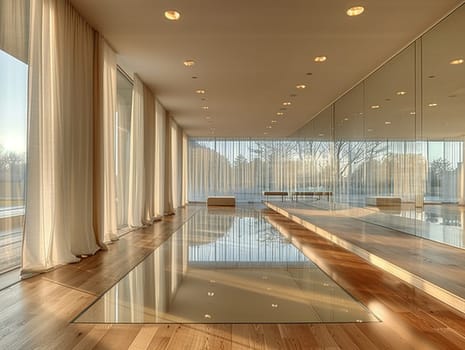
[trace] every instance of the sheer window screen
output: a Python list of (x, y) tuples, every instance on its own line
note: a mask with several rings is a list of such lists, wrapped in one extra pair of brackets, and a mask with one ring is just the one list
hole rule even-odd
[(188, 197), (189, 201), (205, 201), (209, 195), (234, 195), (238, 201), (261, 201), (263, 191), (330, 191), (332, 187), (329, 175), (328, 161), (330, 149), (326, 141), (314, 141), (286, 139), (280, 140), (238, 139), (207, 139), (189, 138), (189, 146)]

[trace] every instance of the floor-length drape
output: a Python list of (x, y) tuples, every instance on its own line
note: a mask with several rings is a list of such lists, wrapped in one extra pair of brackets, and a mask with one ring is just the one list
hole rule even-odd
[(156, 216), (163, 216), (165, 211), (164, 202), (165, 204), (165, 152), (166, 154), (165, 146), (166, 144), (165, 139), (166, 117), (166, 112), (162, 105), (156, 100), (156, 113), (155, 140), (156, 144), (155, 153), (155, 174), (154, 178), (155, 182), (155, 212)]
[(115, 142), (115, 118), (117, 94), (116, 79), (117, 72), (116, 55), (112, 49), (100, 35), (96, 35), (95, 55), (94, 88), (94, 124), (95, 128), (94, 137), (95, 150), (94, 155), (94, 226), (99, 244), (104, 248), (104, 243), (117, 239), (116, 187)]
[(166, 115), (165, 122), (165, 150), (164, 154), (165, 160), (164, 191), (164, 215), (170, 215), (174, 214), (173, 201), (173, 197), (172, 166), (172, 150), (171, 133), (172, 135), (171, 126), (171, 117), (168, 115)]
[(142, 226), (142, 221), (144, 217), (144, 206), (145, 202), (144, 193), (145, 178), (144, 159), (144, 84), (136, 74), (134, 80), (132, 103), (131, 124), (130, 149), (129, 189), (128, 202), (128, 225), (131, 227), (138, 227)]
[(173, 119), (170, 120), (171, 134), (171, 157), (172, 171), (171, 175), (172, 179), (171, 183), (172, 189), (172, 195), (173, 207), (176, 208), (180, 207), (182, 204), (182, 130)]
[(78, 261), (77, 255), (94, 254), (98, 249), (95, 238), (92, 221), (92, 119), (93, 63), (93, 31), (71, 6), (67, 1), (57, 0), (31, 1), (30, 65), (29, 74), (28, 149), (26, 216), (23, 245), (23, 273), (44, 271), (60, 264)]
[(188, 202), (188, 137), (187, 135), (184, 131), (182, 134), (182, 200), (181, 205), (183, 206), (187, 204)]
[(145, 176), (145, 195), (144, 218), (144, 223), (152, 223), (156, 217), (155, 210), (155, 198), (156, 194), (155, 189), (155, 146), (156, 148), (155, 139), (155, 100), (152, 93), (148, 87), (144, 86), (144, 154)]
[(0, 49), (19, 59), (24, 62), (27, 62), (28, 54), (28, 39), (29, 19), (28, 11), (29, 5), (29, 0), (0, 0)]

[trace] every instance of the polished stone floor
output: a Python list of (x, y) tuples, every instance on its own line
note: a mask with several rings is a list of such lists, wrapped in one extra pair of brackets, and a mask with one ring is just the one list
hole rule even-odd
[(377, 318), (324, 273), (273, 227), (262, 212), (252, 207), (201, 209), (164, 243), (79, 316), (74, 321), (80, 323), (269, 323), (376, 322)]

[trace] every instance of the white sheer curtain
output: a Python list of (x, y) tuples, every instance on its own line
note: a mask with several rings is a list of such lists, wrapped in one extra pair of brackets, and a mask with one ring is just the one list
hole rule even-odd
[(138, 227), (142, 226), (142, 222), (144, 215), (144, 208), (145, 201), (144, 194), (145, 174), (144, 165), (144, 84), (136, 74), (134, 80), (132, 103), (131, 125), (130, 150), (129, 188), (128, 202), (128, 225), (131, 227)]
[(173, 207), (177, 208), (183, 205), (182, 200), (182, 130), (173, 119), (170, 120), (171, 130), (171, 148), (172, 176), (172, 182), (171, 180), (172, 189)]
[(96, 72), (94, 88), (94, 141), (96, 150), (94, 156), (94, 182), (95, 186), (94, 191), (94, 226), (99, 244), (104, 247), (104, 243), (118, 239), (117, 230), (116, 191), (115, 138), (115, 118), (117, 95), (116, 77), (117, 75), (116, 54), (101, 36), (96, 35), (95, 63), (97, 68)]
[(172, 176), (173, 170), (173, 164), (172, 160), (173, 154), (173, 149), (171, 140), (172, 138), (172, 130), (171, 117), (168, 115), (166, 115), (165, 122), (165, 141), (164, 160), (165, 164), (164, 187), (164, 215), (174, 215), (173, 200), (173, 180)]
[(19, 59), (24, 62), (27, 62), (28, 52), (28, 39), (27, 41), (29, 25), (28, 27), (29, 19), (28, 12), (29, 0), (0, 0), (0, 49)]
[(145, 175), (145, 196), (144, 219), (144, 223), (151, 223), (156, 219), (155, 206), (156, 197), (155, 184), (156, 163), (155, 156), (155, 150), (156, 146), (155, 139), (155, 100), (152, 93), (148, 87), (144, 86), (144, 153)]
[(166, 116), (166, 112), (162, 105), (156, 100), (156, 105), (155, 116), (156, 120), (155, 133), (155, 141), (156, 145), (155, 150), (155, 174), (154, 178), (155, 182), (155, 186), (154, 190), (155, 194), (155, 212), (156, 216), (163, 216), (165, 211), (164, 203), (165, 201), (165, 155), (166, 151), (165, 142)]
[(182, 135), (182, 203), (181, 203), (184, 207), (188, 202), (188, 148), (188, 138), (187, 134), (183, 132)]
[(30, 69), (29, 73), (28, 154), (26, 217), (23, 246), (23, 265), (22, 274), (44, 271), (60, 264), (78, 261), (80, 255), (93, 254), (99, 249), (95, 239), (92, 217), (92, 144), (93, 38), (93, 30), (66, 1), (51, 0), (31, 1)]

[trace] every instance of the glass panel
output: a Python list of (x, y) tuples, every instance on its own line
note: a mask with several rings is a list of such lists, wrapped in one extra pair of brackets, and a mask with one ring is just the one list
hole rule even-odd
[[(0, 4), (0, 62), (0, 216), (0, 274), (20, 267), (25, 203), (27, 112), (28, 68), (27, 62), (28, 2), (21, 0), (3, 0)], [(15, 273), (13, 279), (8, 277), (6, 283), (14, 282), (19, 276)], [(5, 286), (1, 281), (0, 285)], [(8, 276), (12, 276), (11, 272)]]
[(317, 141), (303, 138), (279, 140), (239, 139), (197, 139), (191, 138), (189, 142), (189, 201), (205, 201), (208, 196), (223, 195), (234, 195), (238, 201), (259, 201), (264, 198), (263, 191), (286, 192), (285, 198), (290, 198), (293, 192), (308, 191), (330, 191), (332, 185), (329, 135), (331, 130), (326, 118), (314, 121), (318, 132)]
[(359, 206), (362, 200), (360, 189), (363, 183), (365, 176), (364, 166), (363, 162), (365, 154), (365, 146), (363, 141), (364, 129), (363, 98), (364, 94), (363, 83), (357, 86), (335, 103), (334, 122), (335, 127), (334, 154), (335, 194), (335, 199), (339, 204)]
[(416, 158), (415, 103), (416, 99), (415, 76), (415, 45), (411, 45), (365, 80), (365, 100), (364, 104), (365, 114), (365, 155), (363, 161), (366, 177), (363, 185), (359, 190), (361, 201), (366, 206), (358, 212), (360, 219), (409, 232), (415, 234), (416, 220), (408, 215), (400, 215), (415, 211), (415, 202), (416, 194), (415, 177), (421, 179), (421, 175), (415, 172)]
[(422, 110), (423, 114), (422, 125), (422, 156), (427, 160), (425, 182), (425, 206), (417, 211), (417, 216), (426, 224), (418, 230), (418, 234), (424, 237), (460, 246), (464, 245), (463, 239), (464, 233), (463, 208), (456, 204), (465, 204), (465, 177), (463, 157), (465, 133), (465, 47), (462, 43), (465, 32), (465, 6), (462, 6), (422, 37), (422, 61), (423, 65), (422, 76), (423, 85), (422, 90)]
[(201, 210), (168, 240), (77, 318), (76, 322), (107, 323), (282, 323), (319, 322), (376, 322), (377, 318), (332, 280), (276, 230), (273, 216), (267, 216), (254, 209), (216, 209)]
[(117, 206), (117, 222), (118, 228), (125, 228), (128, 224), (128, 200), (129, 182), (130, 150), (131, 109), (132, 107), (132, 91), (133, 87), (131, 82), (118, 70), (117, 79), (117, 97), (115, 145), (116, 151), (116, 188), (117, 192), (116, 196)]

